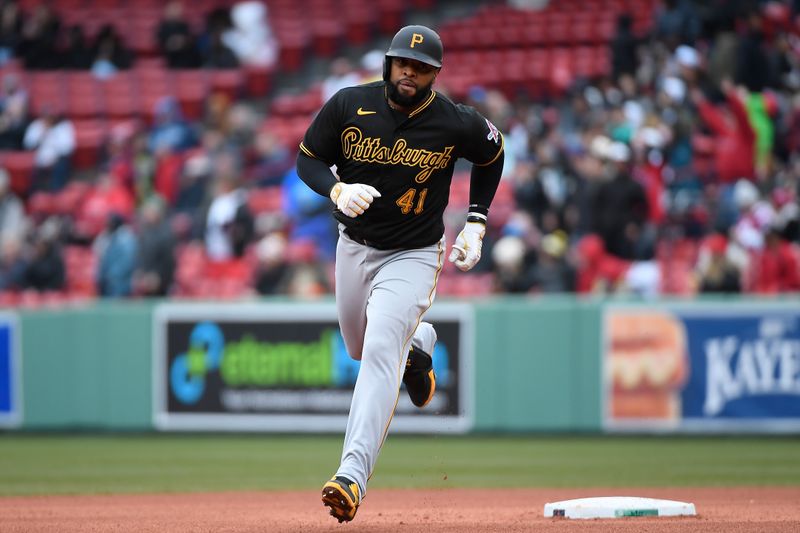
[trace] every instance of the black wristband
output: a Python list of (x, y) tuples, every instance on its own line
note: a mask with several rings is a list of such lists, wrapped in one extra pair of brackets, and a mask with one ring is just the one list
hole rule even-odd
[(489, 208), (483, 205), (477, 204), (470, 204), (468, 210), (469, 214), (474, 214), (481, 215), (487, 218)]
[(487, 221), (487, 216), (479, 213), (470, 211), (467, 216), (466, 222), (480, 223), (486, 225)]

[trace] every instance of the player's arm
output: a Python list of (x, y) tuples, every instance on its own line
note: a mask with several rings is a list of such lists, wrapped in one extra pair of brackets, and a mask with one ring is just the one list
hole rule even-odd
[(353, 218), (364, 213), (376, 197), (380, 197), (380, 193), (371, 186), (363, 184), (349, 184), (339, 181), (330, 169), (331, 164), (339, 157), (339, 138), (341, 126), (343, 122), (341, 109), (344, 104), (344, 94), (340, 91), (327, 102), (314, 119), (306, 132), (303, 140), (300, 145), (296, 164), (298, 175), (311, 189), (321, 195), (328, 196), (341, 212), (347, 216)]
[(374, 199), (382, 195), (372, 186), (358, 183), (349, 184), (338, 181), (328, 165), (323, 161), (313, 157), (304, 152), (302, 143), (296, 164), (298, 175), (311, 189), (323, 196), (327, 195), (340, 211), (349, 217), (353, 218), (364, 213), (369, 207)]
[(504, 155), (501, 151), (497, 158), (489, 164), (484, 166), (473, 164), (470, 180), (470, 204), (465, 226), (459, 234), (448, 259), (463, 271), (469, 270), (475, 266), (481, 257), (482, 242), (488, 217), (489, 208), (497, 190), (502, 175)]
[(457, 237), (448, 259), (463, 271), (467, 271), (474, 267), (480, 259), (483, 239), (490, 208), (501, 179), (504, 161), (504, 148), (502, 134), (487, 120), (470, 108), (465, 108), (466, 121), (472, 125), (469, 129), (471, 134), (465, 143), (469, 160), (473, 162), (470, 180), (470, 204), (465, 225)]

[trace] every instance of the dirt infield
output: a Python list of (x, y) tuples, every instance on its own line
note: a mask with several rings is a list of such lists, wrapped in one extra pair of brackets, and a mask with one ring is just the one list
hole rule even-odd
[[(513, 532), (670, 532), (785, 533), (800, 531), (800, 487), (741, 487), (737, 488), (577, 489), (552, 489), (479, 490), (457, 489), (427, 491), (415, 490), (372, 490), (354, 520), (348, 524), (338, 524), (321, 505), (317, 491), (244, 493), (136, 495), (53, 496), (0, 498), (0, 530), (6, 533), (31, 532), (284, 532), (307, 531), (336, 532)], [(591, 496), (641, 496), (694, 502), (699, 516), (688, 518), (630, 518), (610, 520), (576, 520), (543, 518), (543, 505), (548, 502)]]

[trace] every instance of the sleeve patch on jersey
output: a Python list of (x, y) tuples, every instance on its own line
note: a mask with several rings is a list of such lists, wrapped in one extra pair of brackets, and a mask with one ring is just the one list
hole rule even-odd
[(493, 140), (495, 144), (499, 144), (500, 140), (500, 133), (498, 129), (488, 119), (484, 119), (486, 122), (489, 129), (489, 133), (487, 135), (487, 140)]

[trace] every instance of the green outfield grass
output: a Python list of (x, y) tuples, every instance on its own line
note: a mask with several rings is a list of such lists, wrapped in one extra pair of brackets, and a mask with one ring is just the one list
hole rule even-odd
[[(800, 438), (571, 437), (553, 436), (481, 437), (412, 437), (392, 435), (385, 445), (370, 488), (407, 487), (546, 487), (800, 485)], [(105, 436), (23, 435), (8, 433), (0, 436), (0, 495), (317, 489), (333, 472), (338, 463), (342, 441), (340, 436), (308, 436), (232, 435), (228, 436), (182, 435)]]

